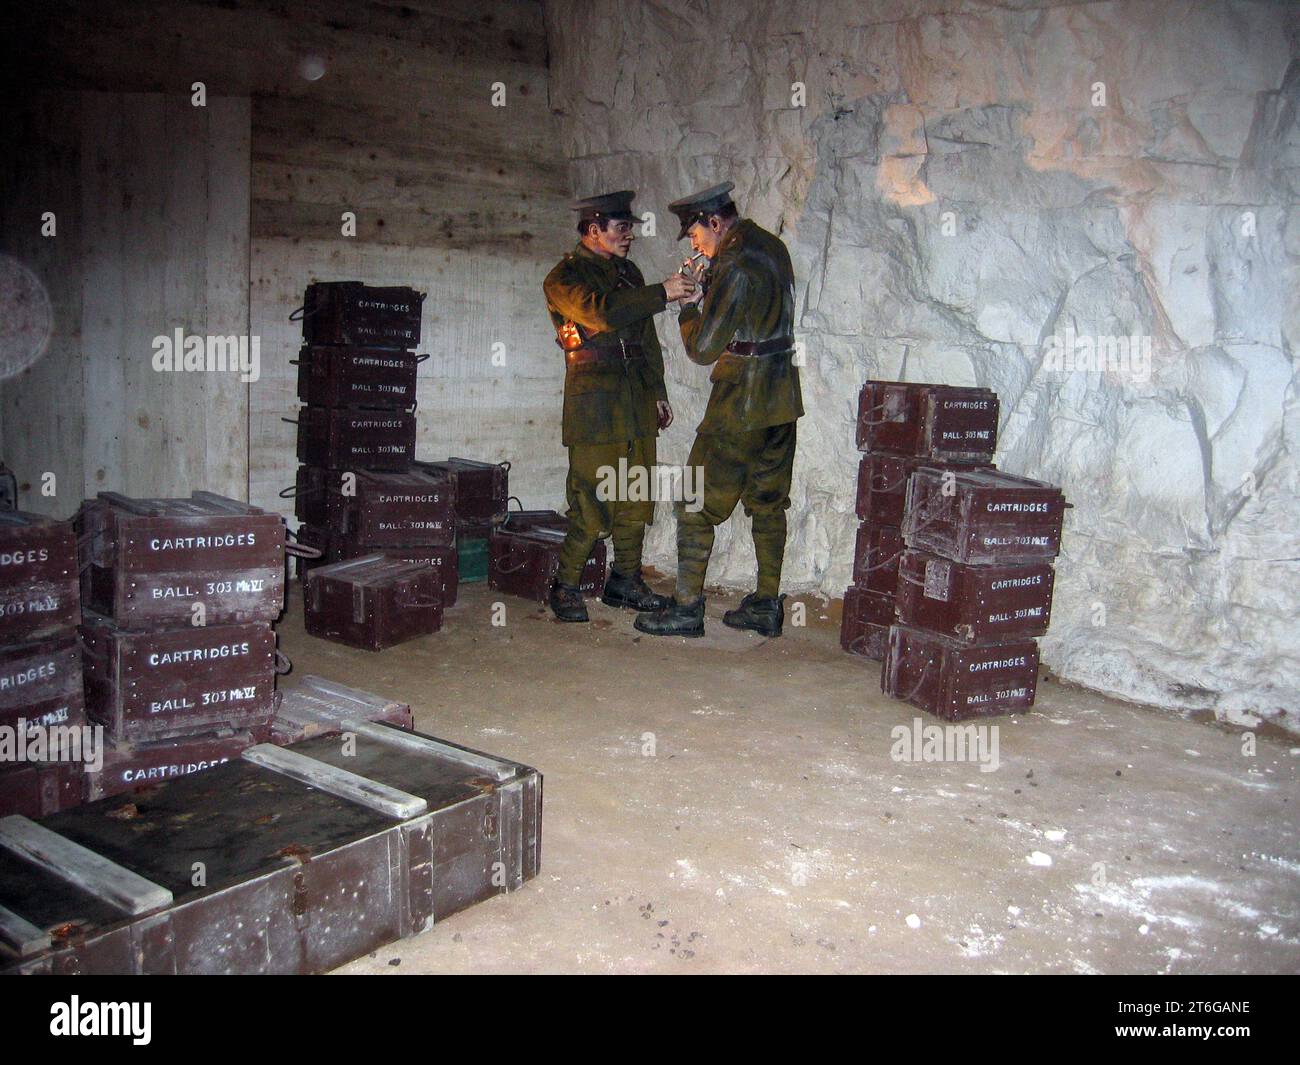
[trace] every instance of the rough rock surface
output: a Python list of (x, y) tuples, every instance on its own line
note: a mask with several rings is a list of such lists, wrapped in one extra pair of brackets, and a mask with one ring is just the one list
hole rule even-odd
[[(832, 0), (820, 4), (552, 0), (546, 4), (553, 105), (576, 193), (634, 186), (659, 223), (633, 250), (647, 274), (668, 272), (682, 254), (665, 204), (685, 191), (732, 178), (742, 211), (786, 238), (796, 264), (807, 417), (801, 421), (785, 584), (838, 597), (849, 581), (855, 522), (853, 420), (857, 388), (868, 376), (994, 387), (1002, 397), (1001, 468), (1061, 483), (1073, 504), (1044, 659), (1061, 677), (1136, 701), (1300, 728), (1300, 502), (1300, 409), (1294, 358), (1300, 252), (1299, 8), (1284, 2), (973, 0)], [(707, 394), (706, 373), (685, 360), (671, 314), (662, 319), (678, 421), (661, 445), (661, 461), (683, 461)], [(752, 581), (752, 542), (743, 516), (721, 527), (709, 581), (742, 587)], [(662, 504), (647, 559), (674, 568), (673, 523)], [(1079, 362), (1093, 348), (1110, 353), (1113, 369), (1095, 373)], [(1076, 358), (1057, 369), (1051, 357), (1073, 339)]]

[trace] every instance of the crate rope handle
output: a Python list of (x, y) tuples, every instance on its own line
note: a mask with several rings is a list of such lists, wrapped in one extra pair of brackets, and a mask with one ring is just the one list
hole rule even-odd
[[(525, 568), (528, 564), (528, 555), (526, 551), (524, 553), (524, 561), (518, 565), (508, 568), (502, 563), (498, 563), (497, 568), (498, 574), (508, 575), (519, 571)], [(514, 556), (513, 550), (509, 556), (512, 560)]]
[(329, 490), (328, 486), (320, 485), (303, 488), (301, 488), (296, 484), (282, 489), (278, 494), (279, 498), (288, 499), (310, 494)]
[(867, 640), (870, 634), (868, 633), (864, 633), (849, 642), (849, 653), (859, 653), (857, 649)]
[(510, 525), (511, 512), (508, 505), (513, 501), (519, 504), (519, 510), (515, 513), (522, 513), (524, 509), (520, 498), (511, 494), (507, 499), (507, 507), (506, 516), (502, 524), (502, 529)]
[(414, 356), (417, 365), (422, 362), (427, 360), (431, 357), (431, 353), (421, 353)]
[(887, 487), (877, 487), (876, 483), (883, 478), (884, 474), (876, 474), (871, 477), (869, 483), (872, 491), (876, 491), (888, 494), (895, 492), (900, 484), (905, 484), (908, 478), (911, 474), (909, 471), (893, 484)]
[(437, 599), (428, 600), (415, 598), (405, 598), (396, 604), (400, 609), (411, 608), (436, 607), (440, 605), (441, 600)]
[(318, 313), (321, 308), (318, 302), (318, 306), (311, 311), (307, 313), (305, 304), (295, 309), (290, 315), (288, 321), (293, 322), (301, 321)]
[(299, 533), (286, 529), (285, 551), (287, 555), (305, 559), (318, 559), (323, 557), (324, 552), (318, 548), (297, 542)]
[(863, 568), (860, 572), (871, 572), (888, 566), (900, 557), (903, 549), (901, 548), (883, 562)]
[(895, 696), (903, 701), (908, 702), (919, 692), (934, 662), (931, 658), (921, 672), (919, 680), (911, 692), (904, 696)]
[(273, 652), (274, 656), (274, 672), (278, 675), (286, 675), (290, 673), (293, 667), (291, 660), (286, 656), (276, 647)]
[(858, 425), (876, 425), (903, 420), (903, 419), (884, 418), (880, 419), (864, 419), (862, 415), (872, 413), (883, 409), (888, 405), (887, 402), (883, 402), (859, 412)]

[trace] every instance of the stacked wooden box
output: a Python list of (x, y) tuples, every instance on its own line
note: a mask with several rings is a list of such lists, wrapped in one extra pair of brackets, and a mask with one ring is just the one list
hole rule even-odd
[(992, 466), (998, 427), (998, 398), (991, 390), (918, 383), (867, 381), (860, 392), (856, 437), (858, 450), (864, 452), (859, 465), (856, 512), (860, 521), (854, 557), (853, 581), (845, 593), (841, 640), (844, 650), (878, 660), (884, 657), (889, 629), (893, 622), (900, 559), (903, 549), (902, 530), (909, 478), (922, 467), (954, 472)]
[(909, 482), (896, 599), (897, 622), (890, 630), (881, 683), (883, 691), (952, 721), (1026, 710), (1034, 704), (1039, 659), (1037, 638), (1046, 632), (1050, 619), (1054, 579), (1054, 560), (1059, 552), (1066, 501), (1059, 487), (985, 468), (963, 471), (945, 479), (943, 471), (927, 468), (916, 471)]
[(303, 344), (298, 361), (298, 395), (303, 404), (298, 419), (298, 458), (303, 464), (330, 470), (364, 470), (403, 472), (409, 469), (415, 454), (416, 371), (423, 358), (413, 352), (419, 341), (424, 294), (406, 287), (370, 287), (357, 282), (314, 283), (307, 288), (302, 309)]
[[(80, 764), (62, 760), (66, 753), (57, 742), (61, 729), (77, 729), (86, 724), (81, 652), (76, 633), (80, 616), (76, 540), (70, 523), (14, 510), (0, 510), (0, 723), (13, 743), (5, 745), (13, 752), (0, 765), (0, 815), (15, 813), (38, 817), (81, 802)], [(41, 737), (39, 748), (26, 742), (26, 735)]]
[(107, 742), (102, 770), (87, 773), (87, 799), (116, 793), (136, 784), (188, 773), (252, 745), (274, 716), (275, 654), (273, 624), (284, 605), (285, 527), (281, 516), (212, 493), (197, 492), (187, 499), (134, 499), (108, 491), (82, 504), (74, 522), (81, 565), (82, 622), (79, 628), (87, 714), (105, 730)]
[[(297, 421), (297, 455), (301, 464), (295, 485), (281, 494), (294, 496), (299, 540), (322, 551), (321, 565), (346, 557), (346, 529), (341, 526), (347, 515), (341, 501), (346, 476), (364, 472), (403, 474), (410, 469), (415, 456), (417, 366), (425, 357), (414, 353), (420, 337), (423, 294), (404, 287), (370, 287), (354, 281), (308, 285), (301, 310), (303, 343), (298, 360), (298, 398), (302, 402)], [(299, 576), (311, 565), (300, 560)], [(339, 498), (329, 498), (330, 491), (339, 491)]]
[[(490, 589), (544, 603), (559, 566), (560, 550), (568, 530), (568, 518), (550, 510), (510, 511), (505, 522), (491, 531), (488, 581)], [(598, 538), (580, 575), (579, 588), (584, 596), (598, 596), (603, 590), (608, 573), (606, 542)]]
[(409, 472), (336, 471), (300, 466), (295, 491), (295, 513), (304, 523), (299, 530), (299, 541), (322, 551), (321, 560), (299, 560), (300, 574), (306, 574), (312, 567), (377, 554), (400, 561), (424, 564), (433, 569), (442, 607), (454, 605), (458, 590), (455, 500), (456, 484), (451, 478), (418, 462)]

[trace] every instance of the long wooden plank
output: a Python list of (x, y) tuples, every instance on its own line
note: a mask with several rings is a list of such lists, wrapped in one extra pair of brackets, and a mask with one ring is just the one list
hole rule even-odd
[(21, 815), (11, 815), (0, 819), (0, 845), (129, 914), (144, 914), (170, 905), (173, 900), (172, 892)]
[(50, 948), (52, 944), (51, 936), (4, 906), (0, 906), (0, 943), (4, 943), (21, 957), (26, 957)]
[(427, 801), (422, 798), (296, 752), (268, 744), (260, 744), (244, 750), (241, 756), (254, 764), (289, 777), (307, 785), (370, 808), (398, 820), (410, 819), (427, 812)]
[(308, 708), (300, 707), (287, 710), (282, 707), (280, 715), (289, 720), (324, 722), (388, 746), (399, 747), (421, 754), (432, 754), (470, 767), (498, 781), (507, 779), (516, 774), (516, 766), (491, 758), (473, 753), (435, 739), (411, 733), (399, 728), (375, 723), (367, 720), (339, 718), (314, 712)]

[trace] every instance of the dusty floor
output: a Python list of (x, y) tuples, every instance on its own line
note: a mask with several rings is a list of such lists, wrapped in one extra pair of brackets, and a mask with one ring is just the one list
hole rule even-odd
[[(279, 629), (298, 676), (313, 672), (410, 702), (421, 730), (536, 766), (545, 774), (542, 872), (519, 892), (491, 900), (340, 970), (352, 973), (524, 971), (643, 972), (1300, 972), (1300, 746), (1260, 735), (1254, 757), (1243, 754), (1243, 732), (1117, 703), (1044, 681), (1034, 713), (997, 721), (999, 767), (986, 773), (975, 763), (902, 763), (891, 760), (892, 729), (923, 715), (879, 694), (877, 665), (840, 652), (835, 620), (813, 601), (806, 627), (773, 642), (727, 629), (717, 619), (727, 602), (715, 596), (704, 640), (658, 640), (635, 633), (630, 615), (592, 603), (592, 626), (560, 626), (531, 604), (466, 584), (441, 633), (378, 655), (306, 637), (296, 597)], [(506, 626), (491, 626), (492, 602), (507, 605)]]

